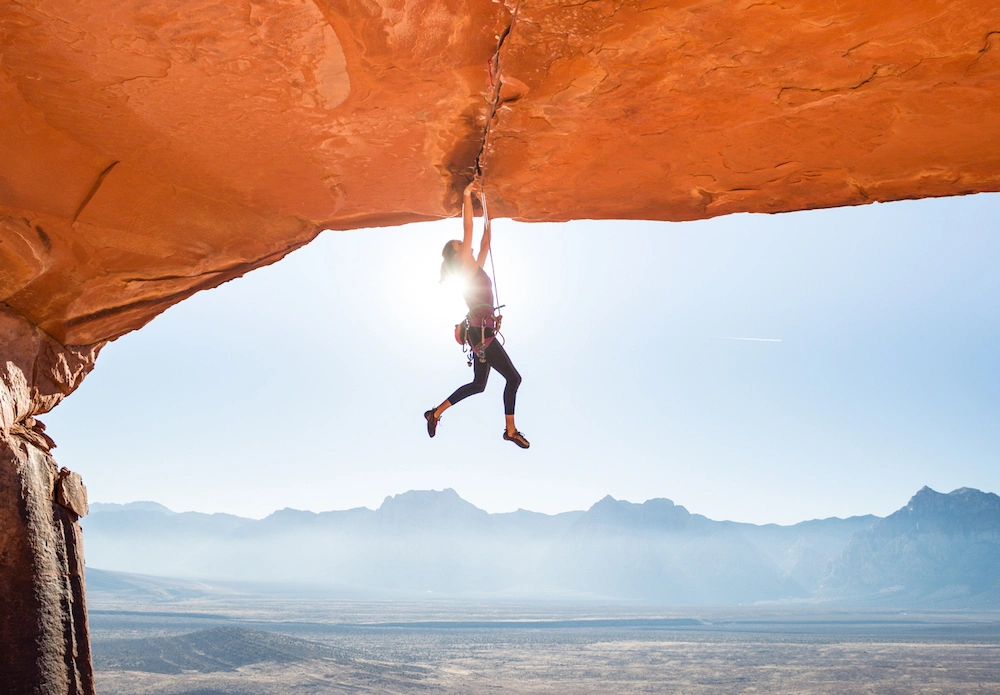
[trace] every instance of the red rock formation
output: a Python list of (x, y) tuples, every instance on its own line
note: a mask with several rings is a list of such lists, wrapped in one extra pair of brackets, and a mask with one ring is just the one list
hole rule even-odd
[[(58, 502), (55, 467), (34, 416), (51, 408), (92, 366), (97, 345), (140, 327), (175, 302), (268, 263), (311, 240), (323, 228), (345, 229), (451, 216), (458, 212), (458, 190), (481, 167), (496, 214), (527, 220), (586, 218), (692, 219), (741, 211), (770, 212), (1000, 189), (1000, 7), (991, 0), (744, 0), (740, 2), (625, 0), (180, 0), (9, 0), (0, 3), (0, 300), (2, 306), (0, 458), (0, 542), (25, 563), (42, 536), (56, 544), (34, 559), (36, 570), (73, 576), (74, 524)], [(64, 652), (66, 670), (47, 656), (38, 661), (62, 675), (39, 674), (22, 692), (66, 692), (41, 683), (86, 683), (86, 650), (67, 637), (58, 642), (51, 612), (58, 601), (79, 606), (73, 586), (54, 583), (19, 564), (19, 583), (0, 586), (0, 605), (32, 613), (0, 648), (1, 655), (36, 633), (46, 656)], [(84, 625), (63, 614), (69, 636)]]
[(49, 453), (52, 443), (33, 415), (49, 410), (74, 388), (93, 365), (97, 349), (67, 349), (9, 309), (0, 304), (0, 346), (4, 347), (0, 367), (0, 569), (0, 694), (31, 693), (35, 695), (91, 695), (94, 691), (85, 609), (83, 551), (78, 518), (87, 513), (86, 492), (78, 475), (57, 468)]
[(483, 162), (500, 201), (494, 207), (503, 214), (531, 220), (593, 218), (694, 219), (742, 211), (776, 212), (1000, 189), (1000, 5), (982, 0), (837, 1), (649, 2), (525, 0), (502, 56), (502, 72), (523, 83), (500, 109)]
[(0, 261), (0, 299), (65, 344), (88, 344), (133, 330), (174, 302), (275, 259), (312, 238), (321, 227), (347, 228), (443, 217), (457, 212), (457, 193), (478, 162), (484, 167), (496, 214), (530, 220), (589, 218), (691, 219), (738, 211), (778, 211), (1000, 189), (1000, 8), (988, 0), (839, 1), (651, 2), (515, 0), (408, 0), (362, 3), (351, 0), (189, 0), (180, 4), (115, 0), (95, 5), (77, 0), (28, 0), (0, 5)]
[(0, 299), (65, 344), (89, 344), (137, 328), (174, 302), (276, 259), (313, 238), (322, 227), (348, 228), (444, 217), (453, 213), (462, 179), (470, 175), (484, 127), (486, 66), (506, 17), (501, 5), (423, 0), (382, 8), (376, 4), (314, 4), (302, 1), (149, 3), (144, 0), (111, 0), (98, 6), (69, 0), (32, 0), (0, 6), (3, 53), (0, 75), (0, 177), (0, 252), (13, 277), (0, 276)]

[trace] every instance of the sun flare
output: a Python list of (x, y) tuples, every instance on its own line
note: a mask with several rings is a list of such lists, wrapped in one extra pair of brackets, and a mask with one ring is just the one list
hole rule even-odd
[(453, 296), (459, 298), (463, 298), (468, 288), (468, 281), (467, 277), (459, 273), (452, 273), (442, 283), (444, 290), (449, 297)]

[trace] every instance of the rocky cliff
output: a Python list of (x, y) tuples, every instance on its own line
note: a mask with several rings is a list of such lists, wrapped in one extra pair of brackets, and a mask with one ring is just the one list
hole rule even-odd
[(926, 487), (916, 493), (906, 506), (874, 524), (871, 529), (856, 535), (833, 564), (823, 583), (823, 595), (828, 598), (849, 597), (854, 603), (865, 602), (881, 605), (916, 605), (969, 608), (996, 606), (1000, 599), (1000, 496), (965, 487), (944, 495)]
[(57, 467), (50, 454), (53, 443), (34, 416), (50, 409), (75, 387), (92, 367), (97, 349), (68, 349), (0, 303), (0, 458), (0, 695), (27, 693), (34, 695), (91, 695), (94, 691), (85, 606), (83, 549), (78, 519), (87, 513), (86, 491), (78, 475)]

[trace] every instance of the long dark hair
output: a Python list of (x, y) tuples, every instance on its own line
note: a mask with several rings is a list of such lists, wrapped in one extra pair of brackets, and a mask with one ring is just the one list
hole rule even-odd
[(458, 248), (455, 243), (461, 244), (457, 240), (453, 240), (446, 243), (442, 251), (443, 262), (441, 266), (440, 281), (442, 282), (449, 276), (457, 272), (459, 268)]

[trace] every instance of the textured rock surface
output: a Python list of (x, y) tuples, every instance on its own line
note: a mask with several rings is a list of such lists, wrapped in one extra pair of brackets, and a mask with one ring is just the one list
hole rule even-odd
[(741, 211), (773, 212), (997, 189), (1000, 185), (1000, 6), (988, 0), (911, 1), (813, 0), (710, 2), (524, 0), (502, 60), (503, 73), (521, 81), (520, 98), (499, 108), (484, 165), (505, 204), (494, 206), (503, 213), (528, 219), (609, 218), (691, 219)]
[(87, 511), (86, 490), (78, 475), (57, 468), (48, 452), (53, 445), (34, 415), (49, 410), (78, 384), (92, 367), (98, 348), (67, 349), (0, 303), (0, 521), (0, 694), (83, 695), (94, 693), (84, 597), (84, 573), (81, 532), (76, 520)]
[(388, 4), (314, 3), (297, 0), (160, 3), (132, 0), (101, 3), (33, 0), (0, 5), (2, 60), (0, 90), (0, 298), (64, 344), (89, 344), (137, 328), (174, 302), (276, 259), (312, 239), (323, 226), (343, 228), (443, 217), (454, 212), (461, 177), (469, 174), (479, 147), (487, 60), (494, 51), (505, 12), (497, 4), (424, 1)]
[(1000, 496), (963, 487), (945, 495), (925, 487), (916, 494), (906, 506), (874, 524), (870, 530), (856, 535), (831, 567), (824, 581), (824, 591), (831, 598), (850, 596), (854, 601), (886, 605), (922, 605), (957, 608), (979, 608), (1000, 604)]
[(0, 690), (3, 695), (91, 695), (94, 689), (85, 601), (83, 548), (77, 514), (53, 501), (57, 476), (56, 465), (47, 453), (16, 437), (0, 435), (0, 587)]
[(180, 4), (141, 0), (25, 0), (0, 4), (0, 298), (65, 345), (91, 344), (139, 327), (169, 305), (270, 261), (307, 242), (323, 227), (350, 228), (448, 216), (457, 211), (459, 189), (481, 163), (498, 213), (523, 219), (614, 218), (692, 219), (738, 211), (778, 211), (1000, 189), (1000, 8), (990, 0), (715, 2), (706, 1), (426, 0), (183, 0)]

